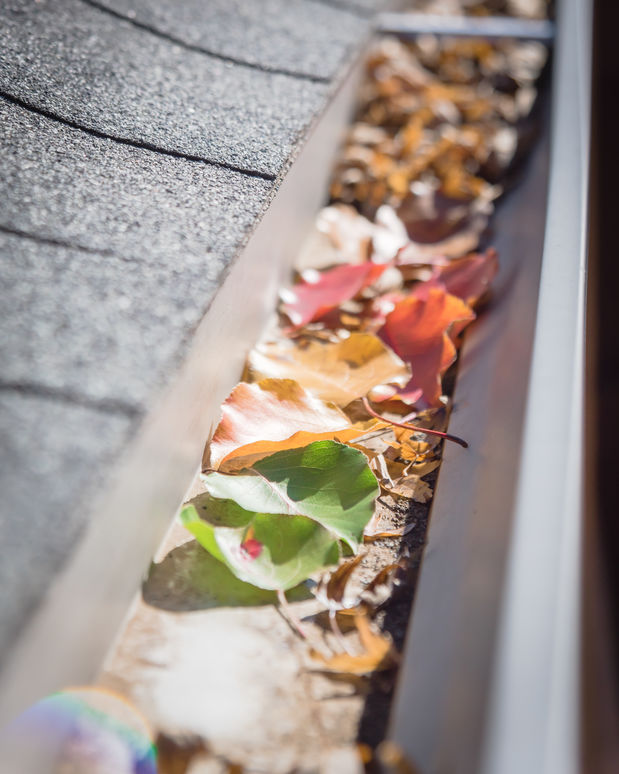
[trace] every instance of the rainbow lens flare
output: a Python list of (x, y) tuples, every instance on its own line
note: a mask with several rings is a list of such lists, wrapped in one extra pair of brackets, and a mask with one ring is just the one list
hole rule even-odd
[(0, 773), (5, 774), (157, 774), (155, 749), (147, 722), (131, 704), (121, 696), (102, 688), (86, 687), (68, 689), (47, 697), (30, 707), (0, 732)]

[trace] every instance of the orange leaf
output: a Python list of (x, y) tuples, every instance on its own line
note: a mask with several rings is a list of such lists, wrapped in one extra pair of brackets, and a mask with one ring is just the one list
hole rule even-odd
[(398, 654), (394, 649), (390, 640), (382, 634), (373, 631), (368, 618), (366, 614), (355, 614), (355, 624), (357, 628), (361, 644), (365, 651), (358, 655), (351, 655), (347, 653), (340, 653), (327, 658), (315, 650), (311, 650), (311, 655), (316, 659), (321, 661), (329, 671), (355, 675), (360, 675), (391, 668), (398, 664)]
[(456, 349), (449, 335), (450, 330), (455, 323), (469, 322), (475, 318), (474, 312), (461, 299), (449, 294), (442, 287), (428, 288), (425, 299), (414, 295), (399, 302), (388, 316), (380, 333), (384, 341), (406, 362), (411, 363), (412, 377), (408, 384), (397, 393), (398, 397), (411, 403), (422, 401), (430, 405), (440, 405), (441, 384), (440, 377), (455, 359)]

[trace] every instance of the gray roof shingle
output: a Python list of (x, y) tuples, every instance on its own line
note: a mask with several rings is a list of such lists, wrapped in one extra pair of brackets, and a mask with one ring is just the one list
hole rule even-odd
[(176, 45), (78, 0), (64, 0), (60, 3), (35, 3), (30, 0), (15, 0), (0, 6), (0, 49), (3, 53), (0, 65), (0, 90), (35, 107), (98, 132), (177, 153), (276, 177), (287, 161), (295, 145), (324, 104), (327, 85), (231, 64)]
[(357, 47), (368, 28), (368, 22), (344, 9), (301, 0), (208, 0), (184, 0), (181, 4), (175, 0), (158, 0), (155, 4), (149, 0), (88, 0), (94, 5), (105, 8), (148, 28), (217, 55), (268, 69), (282, 70), (300, 75), (328, 79), (334, 76), (351, 46)]
[(365, 0), (246, 0), (176, 3), (169, 0), (12, 0), (0, 4), (0, 358), (0, 483), (2, 494), (0, 517), (0, 657), (11, 648), (19, 631), (69, 557), (91, 513), (83, 504), (101, 489), (114, 461), (143, 428), (159, 397), (174, 383), (195, 330), (227, 272), (257, 224), (303, 140), (337, 88), (346, 63), (371, 28)]
[(189, 161), (95, 137), (0, 99), (0, 142), (3, 150), (0, 165), (0, 225), (98, 251), (108, 251), (149, 262), (160, 260), (190, 269), (196, 263), (216, 276), (222, 265), (230, 260), (263, 208), (273, 188), (272, 182), (202, 163)]
[(126, 261), (114, 256), (68, 249), (0, 233), (0, 317), (3, 321), (3, 335), (0, 340), (1, 384), (36, 385), (80, 400), (125, 405), (130, 409), (145, 411), (181, 359), (187, 341), (219, 286), (225, 261), (214, 257), (208, 269), (198, 262), (178, 265), (135, 260)]
[(0, 519), (0, 544), (2, 548), (0, 567), (0, 654), (13, 639), (24, 619), (44, 594), (51, 579), (62, 565), (88, 518), (88, 511), (79, 507), (84, 492), (101, 478), (98, 469), (110, 460), (126, 441), (131, 430), (128, 417), (98, 411), (41, 397), (0, 391), (0, 447), (2, 454), (0, 481), (4, 518)]

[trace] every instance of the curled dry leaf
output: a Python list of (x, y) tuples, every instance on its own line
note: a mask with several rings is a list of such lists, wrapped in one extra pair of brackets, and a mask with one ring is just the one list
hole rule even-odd
[(283, 303), (281, 308), (296, 329), (319, 318), (354, 297), (380, 277), (387, 266), (368, 263), (354, 265), (346, 264), (321, 273), (311, 270), (305, 270), (302, 282), (282, 292)]
[(403, 537), (411, 532), (414, 528), (414, 524), (409, 524), (401, 527), (372, 531), (365, 530), (364, 535), (364, 542), (371, 542), (384, 539)]
[(222, 406), (222, 418), (205, 453), (205, 467), (230, 472), (249, 467), (255, 462), (270, 454), (283, 449), (301, 447), (318, 440), (334, 439), (342, 442), (355, 437), (362, 431), (359, 426), (353, 426), (344, 413), (334, 405), (325, 403), (307, 391), (292, 379), (265, 379), (255, 384), (241, 383), (235, 387)]
[(382, 338), (400, 357), (411, 365), (412, 377), (406, 386), (397, 392), (397, 397), (411, 404), (422, 402), (431, 405), (440, 405), (441, 385), (441, 376), (455, 359), (456, 350), (449, 334), (454, 323), (465, 323), (474, 319), (475, 314), (461, 299), (447, 294), (443, 288), (430, 288), (425, 299), (414, 296), (401, 300), (388, 316), (380, 333)]
[(392, 668), (399, 663), (399, 656), (394, 649), (390, 639), (386, 636), (373, 630), (369, 619), (365, 613), (356, 613), (354, 619), (363, 652), (358, 655), (351, 655), (347, 653), (341, 653), (328, 657), (315, 650), (309, 651), (313, 658), (322, 662), (326, 670), (338, 673), (354, 675), (362, 675)]
[[(480, 196), (470, 201), (448, 197), (421, 184), (416, 184), (414, 190), (419, 193), (410, 193), (395, 214), (401, 220), (410, 240), (398, 254), (397, 263), (402, 267), (412, 264), (422, 264), (436, 261), (436, 257), (457, 258), (476, 249), (481, 235), (486, 228), (493, 208), (492, 199), (498, 192), (493, 189), (488, 191), (486, 196)], [(387, 214), (382, 207), (377, 216), (382, 213), (383, 219)], [(393, 220), (393, 213), (388, 216)]]
[(334, 343), (317, 341), (277, 341), (258, 346), (250, 353), (248, 361), (249, 373), (253, 381), (271, 377), (294, 379), (323, 400), (344, 406), (367, 393), (378, 385), (385, 384), (403, 386), (410, 380), (410, 372), (406, 364), (374, 335), (363, 333), (354, 333)]
[[(398, 458), (407, 461), (407, 468), (401, 475), (411, 472), (422, 477), (433, 471), (440, 463), (439, 449), (440, 437), (432, 435), (423, 434), (423, 430), (413, 433), (409, 430), (398, 427), (393, 427), (392, 432), (395, 440), (386, 439), (385, 443), (392, 448), (384, 452), (386, 456), (394, 455)], [(414, 421), (420, 427), (441, 431), (445, 431), (448, 423), (448, 413), (444, 406), (436, 409), (431, 409), (418, 413)], [(423, 440), (419, 437), (423, 435)]]
[(405, 476), (395, 481), (393, 487), (390, 487), (386, 490), (391, 494), (400, 497), (413, 500), (420, 503), (427, 503), (432, 499), (433, 491), (429, 484), (417, 475)]
[(409, 565), (409, 560), (403, 556), (396, 562), (390, 564), (382, 568), (366, 586), (361, 594), (361, 598), (362, 604), (372, 609), (376, 609), (389, 600), (393, 592), (394, 588), (402, 583), (402, 578)]
[(358, 596), (346, 598), (346, 589), (349, 581), (353, 573), (364, 558), (364, 554), (358, 554), (358, 555), (344, 562), (330, 574), (328, 578), (321, 578), (313, 594), (331, 610), (356, 607), (359, 601)]

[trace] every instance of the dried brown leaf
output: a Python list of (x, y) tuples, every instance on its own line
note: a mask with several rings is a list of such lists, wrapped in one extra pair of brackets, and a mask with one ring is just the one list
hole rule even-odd
[(349, 608), (356, 606), (359, 603), (357, 598), (350, 600), (345, 600), (346, 587), (354, 571), (365, 557), (362, 553), (353, 558), (343, 562), (331, 573), (327, 579), (322, 578), (315, 592), (315, 596), (326, 604), (330, 609)]
[(399, 656), (388, 637), (383, 634), (374, 631), (366, 614), (357, 613), (354, 620), (363, 652), (358, 655), (351, 655), (347, 653), (341, 653), (328, 657), (315, 650), (309, 651), (313, 658), (322, 662), (326, 670), (338, 673), (353, 675), (362, 675), (381, 670), (391, 669), (399, 663)]
[(426, 503), (432, 499), (433, 491), (429, 484), (417, 476), (406, 476), (394, 482), (394, 486), (388, 489), (389, 493), (396, 496), (414, 500), (415, 502)]

